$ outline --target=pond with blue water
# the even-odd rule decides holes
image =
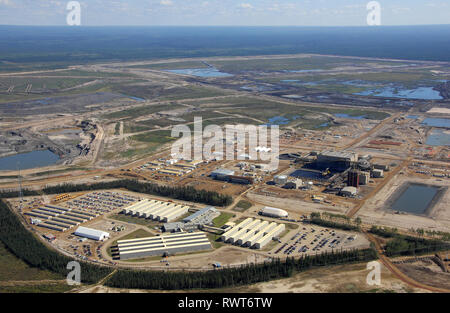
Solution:
[[[335,117],[342,118],[353,119],[360,120],[365,119],[365,116],[361,115],[363,116],[352,116],[348,114],[342,113],[338,113],[334,114]]]
[[[427,213],[428,210],[431,209],[433,203],[435,203],[439,195],[440,187],[421,184],[411,183],[401,188],[399,194],[392,205],[391,210],[421,215]]]
[[[41,151],[35,151],[24,153],[14,155],[0,158],[0,170],[17,170],[19,167],[21,170],[48,166],[56,164],[60,158],[55,154],[48,150]]]
[[[209,77],[230,77],[234,75],[228,73],[222,72],[215,68],[209,67],[211,68],[198,68],[184,69],[168,70],[165,71],[178,74],[190,75],[193,76],[208,78]]]
[[[449,128],[450,128],[450,119],[438,118],[426,118],[422,121],[422,125],[434,127]]]
[[[413,99],[430,100],[442,100],[443,98],[438,91],[434,90],[433,87],[420,87],[413,89],[409,89],[398,87],[387,86],[387,87],[368,90],[360,92],[354,93],[355,95],[370,96],[380,97],[399,98]]]
[[[428,137],[427,136],[426,144],[432,146],[450,146],[450,132],[449,130],[439,129],[434,129]]]

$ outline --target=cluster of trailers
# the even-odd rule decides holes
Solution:
[[[91,220],[100,214],[93,212],[87,212],[77,209],[72,209],[50,205],[46,205],[36,209],[34,209],[29,212],[24,213],[24,214],[35,218],[41,220],[37,225],[41,227],[44,227],[49,229],[63,232],[73,227]]]
[[[247,218],[242,222],[223,234],[220,239],[226,242],[247,247],[252,247],[257,249],[261,249],[275,237],[282,233],[285,229],[285,225],[272,222],[264,221],[259,219]]]
[[[101,191],[99,192],[93,192],[82,196],[75,199],[71,201],[67,202],[67,205],[72,207],[79,208],[83,208],[100,213],[100,214],[107,213],[115,209],[121,208],[139,200],[137,197],[116,192],[106,191]]]
[[[203,161],[188,161],[186,160],[178,162],[178,160],[171,159],[165,162],[159,161],[154,161],[146,163],[137,169],[141,169],[139,170],[145,169],[151,171],[157,171],[161,174],[177,176],[182,176],[189,173],[193,171],[197,168],[199,164],[203,163]]]
[[[170,222],[187,213],[190,207],[185,205],[177,204],[172,202],[168,202],[156,200],[144,199],[124,209],[122,213],[144,218],[146,218],[158,221],[165,222]]]

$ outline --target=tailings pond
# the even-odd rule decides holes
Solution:
[[[5,170],[17,170],[19,166],[21,170],[49,166],[55,164],[60,158],[55,154],[48,150],[42,151],[34,151],[26,153],[18,154],[1,158],[0,159],[0,171]]]
[[[408,183],[401,187],[399,191],[394,195],[393,202],[391,209],[395,211],[405,212],[406,213],[420,215],[428,215],[435,203],[439,200],[440,196],[444,193],[445,189],[438,186],[434,186],[422,184],[412,183]]]

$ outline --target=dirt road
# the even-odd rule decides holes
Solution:
[[[378,240],[371,234],[365,232],[365,234],[370,241],[374,244],[379,254],[379,259],[388,270],[398,278],[409,285],[416,288],[421,288],[429,291],[443,293],[450,293],[450,289],[440,288],[434,287],[423,284],[414,280],[406,275],[401,271],[392,263],[388,257],[384,255],[384,252]]]

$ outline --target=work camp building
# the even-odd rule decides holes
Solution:
[[[186,253],[196,251],[207,250],[212,249],[211,244],[206,236],[206,234],[202,232],[194,232],[190,233],[178,233],[152,237],[124,240],[119,240],[117,244],[119,255],[121,260],[141,258],[158,255],[162,256],[165,254]]]

